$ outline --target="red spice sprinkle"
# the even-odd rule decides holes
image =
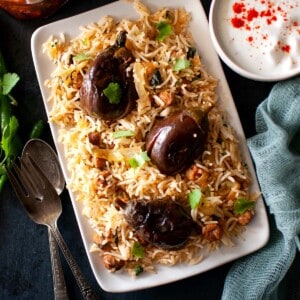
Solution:
[[[298,20],[294,20],[290,21],[288,15],[289,9],[300,8],[298,4],[294,5],[288,4],[288,1],[283,1],[279,5],[275,3],[271,0],[255,0],[250,3],[260,3],[262,8],[255,7],[251,4],[244,0],[237,0],[232,6],[233,17],[230,20],[233,27],[239,29],[249,31],[249,36],[245,39],[250,43],[254,42],[257,39],[252,35],[252,31],[255,34],[260,34],[259,31],[263,24],[269,26],[281,19],[282,20],[287,23],[286,28],[289,33],[293,30],[300,35],[300,28],[299,30],[300,23]],[[290,45],[284,45],[278,41],[278,50],[288,53],[292,50]],[[268,40],[268,35],[261,33],[261,38],[266,41]],[[281,35],[286,36],[285,32]],[[257,22],[253,21],[258,18]]]
[[[289,53],[291,49],[290,45],[285,45],[281,47],[281,50],[285,52]]]
[[[233,11],[238,14],[242,13],[244,11],[245,7],[244,3],[234,3],[233,6]]]
[[[249,9],[247,16],[247,20],[250,21],[251,21],[255,18],[257,18],[259,14],[258,13],[255,9]]]
[[[236,18],[232,18],[231,20],[231,24],[232,22],[233,27],[238,28],[240,28],[244,26],[245,22],[240,18],[234,17]]]
[[[272,15],[270,10],[264,10],[266,11],[262,11],[260,15],[262,17],[270,17]]]

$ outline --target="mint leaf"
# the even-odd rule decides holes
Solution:
[[[202,197],[202,193],[200,189],[195,189],[191,191],[188,195],[188,197],[189,203],[192,209],[194,209],[198,207],[201,202]]]
[[[176,59],[173,69],[175,70],[173,71],[178,71],[188,68],[190,65],[190,61],[184,58],[180,58]]]
[[[132,248],[132,252],[133,256],[135,256],[137,258],[143,258],[144,256],[144,250],[141,244],[140,243],[135,241]]]
[[[108,99],[111,104],[119,104],[121,99],[122,93],[121,88],[119,84],[115,82],[111,82],[103,91],[104,94]]]
[[[234,206],[233,210],[235,214],[240,215],[238,214],[243,214],[245,212],[249,209],[255,206],[255,201],[250,201],[244,198],[240,198],[239,200],[238,198],[234,204]]]
[[[158,34],[156,38],[159,41],[163,41],[166,37],[172,33],[172,28],[170,24],[166,22],[160,22],[156,24],[156,28],[158,29]]]
[[[138,265],[138,266],[134,268],[135,275],[137,276],[143,272],[144,270],[142,266]]]
[[[138,168],[139,164],[138,166],[138,163],[135,158],[132,158],[128,160],[129,164],[131,167],[131,168],[135,169]]]
[[[135,169],[135,168],[143,166],[146,163],[144,162],[150,161],[150,160],[149,156],[148,156],[146,151],[142,152],[138,154],[135,154],[133,158],[132,158],[128,161],[131,167]]]
[[[91,55],[87,54],[82,52],[83,53],[80,53],[74,56],[73,59],[74,61],[79,62],[86,60],[90,60],[91,59]]]
[[[115,139],[116,139],[124,137],[130,137],[134,135],[134,132],[129,130],[122,130],[114,132],[112,137]]]

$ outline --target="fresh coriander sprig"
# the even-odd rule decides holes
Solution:
[[[5,65],[3,57],[0,51],[0,131],[1,135],[0,144],[0,192],[1,192],[7,179],[6,168],[10,168],[12,160],[16,158],[19,153],[21,149],[21,142],[19,137],[17,133],[19,127],[19,123],[17,119],[13,114],[13,106],[16,102],[10,93],[20,79],[16,73],[8,73]]]
[[[238,198],[234,204],[234,209],[233,209],[235,214],[238,215],[245,213],[248,210],[254,207],[255,203],[255,201],[251,201],[244,198]]]

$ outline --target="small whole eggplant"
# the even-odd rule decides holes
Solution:
[[[118,34],[116,42],[114,45],[107,48],[98,54],[84,78],[79,93],[81,106],[89,115],[98,117],[104,120],[110,121],[114,121],[126,116],[133,109],[138,98],[134,83],[132,71],[127,70],[130,65],[134,60],[132,53],[125,47],[126,37],[126,32],[123,31]],[[109,99],[105,94],[104,91],[111,83],[118,85],[120,97],[120,101],[113,103]]]
[[[168,201],[162,201],[158,200],[150,201],[139,200],[127,203],[124,209],[124,216],[129,225],[135,229],[137,235],[140,239],[160,248],[167,249],[178,249],[184,245],[194,230],[197,226],[183,206],[176,202],[170,200]]]
[[[150,130],[146,137],[146,150],[151,158],[151,160],[158,168],[161,172],[167,175],[173,175],[187,169],[191,164],[203,151],[206,140],[208,129],[208,120],[207,113],[197,109],[193,110],[183,110],[163,119],[156,121]]]

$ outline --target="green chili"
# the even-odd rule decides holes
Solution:
[[[2,191],[5,184],[7,180],[7,174],[4,174],[0,176],[0,193]]]
[[[2,136],[6,126],[8,126],[10,119],[12,115],[12,109],[11,105],[7,96],[3,95],[0,92],[0,129]]]

